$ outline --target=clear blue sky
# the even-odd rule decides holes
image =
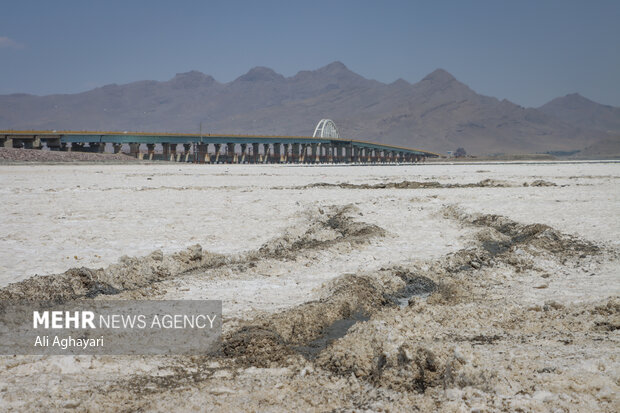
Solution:
[[[363,76],[389,83],[399,78],[415,83],[440,66],[480,93],[510,100],[524,106],[538,106],[555,97],[576,92],[601,103],[620,106],[620,1],[591,0],[587,1],[464,1],[337,1],[205,1],[114,1],[58,1],[0,0],[0,94],[22,92],[38,94],[73,93],[112,83],[120,84],[143,79],[166,80],[181,72],[198,70],[211,75],[221,82],[231,81],[255,66],[267,66],[288,77],[300,70],[315,69],[337,60]]]

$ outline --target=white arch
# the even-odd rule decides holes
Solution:
[[[339,133],[334,122],[330,119],[321,119],[317,125],[314,132],[313,137],[330,138],[340,139]]]

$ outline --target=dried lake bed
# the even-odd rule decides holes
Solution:
[[[620,163],[584,162],[503,163],[340,166],[141,164],[0,165],[0,194],[4,213],[0,234],[0,298],[56,297],[79,298],[89,293],[87,285],[63,289],[74,276],[87,273],[116,288],[115,299],[223,299],[224,332],[222,353],[219,357],[34,356],[0,357],[0,405],[9,410],[141,410],[289,411],[294,410],[419,411],[619,411],[620,380],[619,345],[620,307]]]

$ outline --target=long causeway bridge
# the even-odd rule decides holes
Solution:
[[[0,130],[0,144],[5,147],[40,149],[46,147],[51,150],[100,152],[111,151],[118,153],[128,150],[129,154],[140,159],[208,163],[409,163],[422,161],[427,157],[439,157],[436,153],[415,149],[358,140],[340,138],[333,122],[327,118],[319,122],[312,137],[298,136],[230,135],[220,134],[145,133],[129,132],[41,131]],[[179,151],[179,144],[184,150]]]

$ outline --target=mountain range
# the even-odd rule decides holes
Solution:
[[[167,81],[140,81],[122,85],[112,84],[81,93],[40,96],[21,94],[0,95],[0,129],[114,130],[166,132],[198,132],[201,124],[203,133],[261,134],[312,136],[315,124],[322,118],[332,118],[340,130],[341,136],[419,148],[443,153],[463,146],[471,154],[554,152],[568,152],[595,148],[603,142],[602,151],[620,151],[620,108],[601,105],[576,94],[555,99],[539,108],[525,108],[506,100],[480,95],[442,69],[437,69],[414,85],[401,79],[389,84],[367,79],[353,72],[339,61],[316,70],[300,72],[290,77],[285,77],[268,68],[256,67],[231,82],[221,83],[210,76],[197,71],[182,73]]]

